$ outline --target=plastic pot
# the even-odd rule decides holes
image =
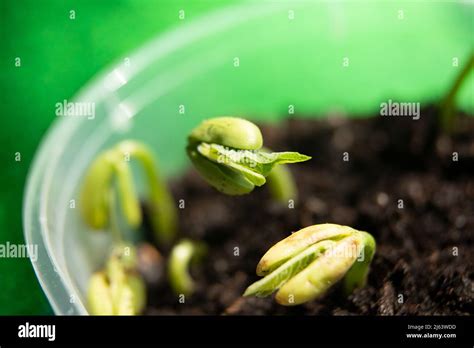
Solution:
[[[27,243],[38,244],[38,260],[34,264],[35,271],[56,314],[87,314],[85,295],[89,275],[101,266],[110,245],[109,234],[89,230],[80,219],[78,205],[78,193],[85,170],[100,151],[125,138],[138,139],[152,146],[159,161],[161,170],[167,177],[179,175],[189,164],[184,151],[187,133],[204,118],[222,115],[237,115],[264,122],[274,122],[298,114],[303,116],[342,113],[352,117],[378,113],[380,103],[390,98],[425,104],[437,101],[446,90],[459,69],[452,64],[457,57],[461,65],[474,43],[470,30],[471,7],[463,3],[437,2],[404,3],[386,2],[313,2],[273,1],[260,3],[252,2],[220,10],[158,37],[129,57],[120,61],[88,84],[75,98],[75,102],[95,103],[95,116],[60,116],[51,128],[38,150],[29,176],[24,204],[24,231]],[[459,99],[460,107],[472,109],[473,101],[465,89]]]

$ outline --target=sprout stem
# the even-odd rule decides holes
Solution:
[[[457,77],[445,98],[443,100],[441,104],[440,109],[439,121],[443,130],[447,133],[452,133],[455,129],[456,125],[455,108],[455,100],[460,88],[472,69],[474,69],[474,53],[471,53],[470,58]]]
[[[158,241],[165,244],[169,244],[176,235],[177,225],[177,214],[172,197],[162,179],[158,171],[158,167],[153,157],[148,149],[144,146],[136,142],[127,141],[120,144],[119,147],[124,153],[128,153],[131,159],[137,159],[142,165],[146,176],[149,189],[149,204],[151,211],[151,220],[154,232]]]
[[[296,201],[298,195],[296,185],[293,178],[292,174],[290,170],[285,164],[275,166],[267,178],[267,181],[270,192],[274,200],[283,204],[287,204],[291,200]]]
[[[110,228],[112,236],[114,243],[112,244],[118,244],[122,242],[123,242],[123,238],[120,227],[119,219],[117,215],[116,208],[116,204],[115,193],[113,189],[110,189],[110,207],[111,205],[110,214]]]
[[[177,213],[172,198],[159,174],[156,164],[150,150],[140,143],[133,141],[123,141],[112,149],[106,151],[98,156],[88,170],[81,194],[81,210],[87,224],[95,229],[102,229],[114,222],[110,222],[112,211],[115,207],[115,195],[111,196],[110,192],[113,188],[113,181],[116,180],[119,202],[127,223],[133,228],[137,228],[142,223],[142,217],[139,198],[134,187],[132,171],[128,162],[134,158],[142,165],[145,175],[149,190],[149,196],[148,200],[153,231],[158,241],[165,244],[169,244],[176,234],[177,228]]]
[[[174,246],[171,253],[168,265],[168,274],[170,283],[175,293],[178,294],[189,295],[193,293],[195,289],[195,284],[189,272],[190,265],[200,260],[206,252],[206,248],[204,244],[200,242],[194,242],[190,240],[184,239]]]

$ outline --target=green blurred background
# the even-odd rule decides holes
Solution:
[[[118,58],[125,55],[156,35],[169,29],[182,25],[203,13],[228,4],[234,1],[215,1],[163,0],[149,1],[112,0],[106,1],[84,0],[67,0],[18,1],[9,0],[1,2],[1,33],[2,41],[1,58],[2,70],[1,87],[2,123],[0,131],[1,139],[1,175],[3,186],[0,192],[0,243],[23,243],[22,220],[22,201],[27,172],[41,138],[55,117],[54,106],[57,101],[71,98],[75,92],[97,73]],[[41,289],[28,259],[0,259],[0,314],[53,314]],[[185,9],[185,20],[180,20],[178,16],[181,9]],[[15,152],[21,152],[21,162],[15,162]],[[21,58],[21,67],[14,66],[16,57]],[[70,19],[70,10],[75,10],[75,20]]]
[[[119,0],[115,1],[71,0],[16,1],[8,0],[1,3],[2,70],[1,101],[3,108],[2,126],[0,130],[2,175],[4,186],[0,192],[0,243],[23,243],[22,218],[22,202],[26,176],[36,149],[43,135],[55,117],[55,103],[70,98],[96,74],[118,59],[126,56],[151,38],[170,29],[181,26],[209,11],[241,1],[183,0]],[[454,11],[449,5],[447,9],[430,7],[433,15],[408,17],[406,30],[398,35],[398,42],[385,42],[382,36],[378,42],[370,42],[364,35],[368,19],[361,15],[356,26],[361,32],[352,34],[358,40],[349,40],[350,44],[376,48],[373,59],[359,62],[366,74],[365,81],[386,81],[387,85],[413,91],[423,84],[427,100],[435,100],[439,97],[440,85],[448,85],[455,75],[455,70],[447,69],[453,56],[464,58],[473,46],[473,37],[464,37],[469,28],[474,32],[472,11]],[[37,281],[29,259],[0,259],[0,314],[53,314]],[[292,84],[298,83],[297,74],[315,74],[315,81],[320,77],[326,79],[350,73],[342,72],[339,65],[315,71],[312,67],[295,67],[295,75],[268,88],[260,80],[243,90],[229,90],[228,104],[236,93],[265,90],[276,96],[286,95]],[[341,97],[354,111],[368,93],[364,88],[355,88],[348,83],[340,86],[341,91],[320,86],[318,103],[335,104]],[[396,61],[412,60],[418,64],[407,64],[403,76],[410,76],[410,85],[406,80],[393,75],[393,67],[385,70],[370,68],[384,61],[380,55]],[[425,45],[436,57],[419,63],[424,57],[410,56],[410,50],[416,51],[417,41],[409,39],[416,31],[428,41]],[[473,75],[461,91],[459,100],[463,108],[473,110]],[[257,93],[250,101],[254,103],[254,109],[265,112],[267,106]],[[251,79],[255,70],[243,71],[238,77],[242,83]],[[306,90],[308,95],[299,97],[303,100],[313,100],[314,89],[312,84]],[[377,25],[383,26],[387,20],[382,16],[374,16]],[[397,15],[397,2],[391,2],[391,14]],[[413,13],[424,14],[428,8],[413,8]],[[439,64],[439,74],[426,76],[426,71],[436,71]],[[308,104],[306,110],[310,113],[318,104]],[[179,20],[179,12],[185,10],[185,20]],[[15,162],[16,152],[21,153],[21,161]],[[16,57],[21,58],[21,66],[15,66]],[[75,19],[70,18],[71,10],[75,11]],[[272,65],[267,61],[262,57],[262,64]],[[227,80],[232,77],[228,74],[222,77]],[[277,64],[270,69],[279,69]],[[394,48],[388,51],[384,47]]]

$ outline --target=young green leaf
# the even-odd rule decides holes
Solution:
[[[266,297],[281,287],[287,281],[306,267],[319,256],[323,252],[336,243],[330,240],[326,240],[309,247],[294,257],[284,263],[265,277],[249,286],[246,290],[243,296],[249,296],[254,295],[258,297]]]
[[[246,179],[254,185],[258,186],[262,186],[266,181],[265,177],[257,171],[253,170],[252,166],[247,166],[239,161],[234,160],[232,156],[236,157],[235,154],[244,156],[248,154],[252,154],[252,152],[245,150],[240,151],[230,150],[226,153],[216,151],[215,146],[219,146],[221,145],[202,143],[197,147],[199,153],[213,162],[226,167],[236,172],[244,175]]]
[[[219,191],[225,194],[232,195],[241,195],[250,193],[255,188],[254,184],[238,172],[231,169],[225,166],[222,166],[205,158],[196,151],[188,148],[188,155],[194,166],[208,184],[214,187]]]
[[[237,150],[216,144],[201,143],[198,147],[199,153],[212,161],[243,172],[250,171],[264,177],[268,176],[275,165],[279,164],[303,162],[311,159],[311,157],[295,152],[275,152],[271,153],[261,150]]]
[[[240,118],[226,117],[220,117],[204,121],[191,132],[188,139],[187,153],[199,173],[209,184],[225,194],[234,195],[239,195],[251,192],[255,186],[263,186],[266,182],[266,178],[277,165],[307,161],[311,157],[294,152],[269,152],[263,149],[263,141],[261,133],[258,127],[249,121]],[[272,192],[288,194],[295,191],[296,186],[292,181],[289,171],[276,171],[272,177],[273,185]],[[277,185],[291,185],[289,189],[275,187]],[[283,173],[285,177],[277,181],[277,176]],[[281,201],[281,195],[275,198]]]

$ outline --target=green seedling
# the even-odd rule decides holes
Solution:
[[[442,128],[446,133],[450,133],[454,131],[456,126],[455,105],[456,97],[463,83],[467,78],[470,72],[474,70],[474,53],[471,53],[469,58],[467,62],[464,66],[455,80],[452,86],[443,100],[440,106],[439,122]]]
[[[168,276],[172,288],[176,294],[191,295],[194,291],[196,286],[190,274],[190,264],[199,262],[206,253],[206,246],[201,242],[194,242],[190,240],[184,239],[174,246],[171,252],[168,264]]]
[[[145,175],[149,193],[147,202],[150,213],[152,228],[157,240],[168,245],[175,236],[177,228],[177,212],[171,196],[159,174],[156,163],[150,150],[144,145],[135,141],[123,141],[112,148],[99,154],[87,171],[81,194],[81,211],[84,219],[89,226],[94,229],[104,229],[109,227],[114,206],[112,203],[116,186],[122,213],[131,228],[138,228],[142,221],[140,202],[134,186],[130,162],[134,160],[141,164]]]
[[[133,245],[125,244],[120,244],[115,247],[107,262],[105,269],[93,274],[89,282],[88,295],[87,294],[90,313],[94,315],[136,315],[141,313],[144,309],[146,296],[146,288],[144,283],[137,271],[137,260],[136,251]]]
[[[349,294],[356,288],[363,287],[366,283],[369,266],[375,251],[375,241],[371,235],[365,232],[358,231],[350,227],[333,224],[321,224],[308,227],[294,233],[271,247],[260,261],[257,267],[257,275],[264,277],[248,287],[243,296],[251,296],[266,297],[277,291],[275,299],[281,305],[289,306],[301,304],[323,296],[329,288],[342,279],[345,293]]]
[[[308,161],[311,157],[295,152],[269,152],[262,148],[263,144],[263,139],[260,129],[253,123],[244,119],[232,117],[219,117],[204,121],[192,131],[188,138],[187,153],[193,164],[202,177],[212,186],[221,192],[230,195],[241,195],[249,193],[257,186],[265,185],[268,177],[272,183],[272,192],[278,200],[294,197],[296,192],[293,180],[287,169],[276,170],[277,166],[287,163],[294,163]]]

